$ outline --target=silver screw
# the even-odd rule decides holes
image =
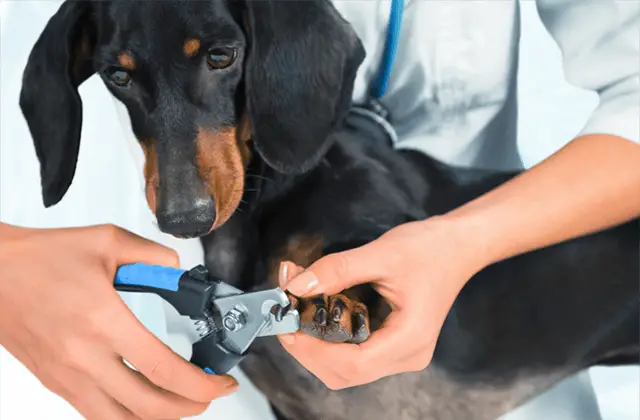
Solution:
[[[243,313],[239,309],[234,308],[225,314],[223,318],[223,325],[225,329],[231,332],[235,332],[239,330],[244,327],[246,321]]]

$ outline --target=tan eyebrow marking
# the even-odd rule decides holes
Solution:
[[[200,47],[200,40],[192,38],[187,40],[186,40],[183,46],[183,50],[185,55],[189,57],[192,57],[199,51]]]
[[[136,69],[135,61],[132,56],[126,53],[121,53],[118,57],[118,61],[120,65],[126,69],[131,71]]]

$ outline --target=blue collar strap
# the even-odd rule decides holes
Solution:
[[[394,61],[397,50],[402,20],[404,0],[391,0],[391,8],[386,40],[385,48],[379,73],[377,77],[373,82],[370,94],[371,98],[377,103],[378,101],[386,92]]]

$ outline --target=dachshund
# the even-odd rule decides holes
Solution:
[[[323,256],[365,244],[401,224],[443,214],[487,192],[518,174],[452,167],[419,152],[394,149],[387,132],[374,119],[366,118],[352,98],[355,77],[366,53],[351,25],[343,19],[329,0],[275,1],[227,0],[188,1],[66,1],[50,19],[30,53],[24,72],[19,102],[39,159],[43,202],[48,208],[63,199],[73,180],[80,141],[83,108],[78,86],[96,73],[114,97],[126,106],[134,134],[145,154],[146,199],[162,232],[182,238],[200,238],[205,252],[205,264],[212,274],[246,291],[275,285],[280,261],[288,260],[304,267]],[[424,370],[384,378],[370,384],[332,392],[286,353],[275,337],[257,341],[240,367],[266,396],[277,418],[288,420],[427,419],[476,420],[494,419],[541,393],[569,375],[592,366],[638,364],[640,351],[639,246],[638,219],[615,227],[521,255],[488,266],[469,281],[455,301],[441,330],[432,363]],[[303,332],[331,342],[362,343],[382,325],[391,307],[370,285],[360,285],[336,295],[297,300]]]

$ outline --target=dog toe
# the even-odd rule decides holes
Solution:
[[[368,309],[365,305],[342,294],[330,296],[321,296],[305,299],[299,299],[297,307],[301,317],[301,330],[306,334],[325,341],[343,343],[361,343],[367,340],[370,334]]]

